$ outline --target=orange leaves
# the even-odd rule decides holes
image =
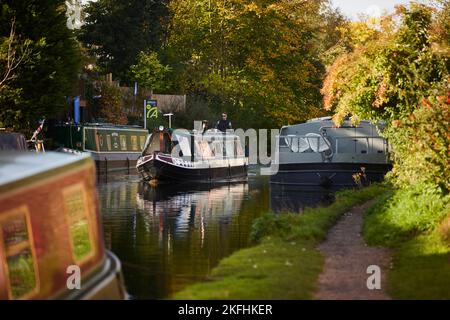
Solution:
[[[448,96],[445,97],[445,103],[448,105],[450,105],[450,93],[446,95]]]
[[[401,124],[401,120],[395,119],[396,120],[392,120],[391,123],[392,127],[400,127]]]
[[[328,68],[326,77],[324,81],[321,91],[323,98],[324,107],[327,111],[331,110],[335,99],[339,94],[338,86],[340,79],[338,77],[339,72],[341,67],[345,65],[348,60],[348,55],[344,54],[337,58],[335,62]]]
[[[429,102],[427,98],[424,97],[423,99],[422,97],[421,104],[424,106],[430,109],[432,108],[432,106],[430,102]]]
[[[385,79],[379,84],[378,89],[375,95],[375,99],[373,103],[372,102],[372,106],[379,109],[384,102],[386,98],[387,82]]]

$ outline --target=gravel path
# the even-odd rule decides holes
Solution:
[[[379,299],[391,299],[384,291],[385,285],[385,276],[391,264],[391,256],[389,250],[381,248],[369,247],[365,244],[361,234],[364,211],[370,206],[371,202],[368,202],[360,206],[355,207],[350,211],[346,213],[330,231],[326,241],[321,244],[318,248],[325,258],[325,263],[323,271],[319,278],[318,291],[316,292],[315,299],[358,299],[362,300]],[[372,275],[367,273],[367,268],[371,265],[376,265],[380,267],[381,273],[381,289],[368,290],[367,286],[367,279]]]

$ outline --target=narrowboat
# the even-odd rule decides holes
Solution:
[[[37,135],[42,129],[43,122],[42,125],[35,132],[30,140],[26,140],[25,136],[20,133],[12,132],[0,131],[0,151],[7,151],[5,150],[14,151],[28,151],[41,152],[45,152],[43,140],[38,140]]]
[[[393,166],[389,156],[390,147],[387,140],[379,134],[384,129],[382,124],[376,125],[364,120],[354,126],[348,118],[341,126],[337,127],[329,116],[310,120],[305,123],[281,127],[280,134],[277,138],[276,153],[272,166],[275,170],[270,177],[271,184],[286,184],[302,186],[318,186],[327,188],[338,187],[348,187],[382,180],[384,176]]]
[[[154,180],[165,181],[212,183],[230,182],[246,180],[248,160],[244,153],[239,137],[231,132],[224,133],[215,129],[210,129],[205,131],[169,130],[161,127],[154,130],[147,140],[141,155],[137,162],[136,168],[144,181]]]
[[[40,153],[1,151],[0,156],[0,300],[33,299],[123,299],[127,297],[122,275],[120,262],[114,254],[105,249],[96,190],[95,166],[91,157],[87,155],[74,156],[53,152]]]
[[[0,130],[0,150],[3,151],[9,150],[10,151],[27,151],[28,147],[27,142],[24,135],[20,133],[8,132],[1,132]]]
[[[97,167],[97,171],[104,172],[129,169],[134,167],[144,145],[148,134],[147,130],[137,126],[125,126],[95,123],[91,124],[76,125],[74,124],[65,124],[55,125],[49,128],[48,134],[53,141],[54,148],[63,152],[70,152],[70,150],[75,150],[79,152],[85,152],[91,155],[95,162]]]

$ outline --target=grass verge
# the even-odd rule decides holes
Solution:
[[[337,220],[344,213],[354,206],[360,204],[385,192],[386,186],[378,184],[357,190],[346,190],[337,193],[335,202],[327,207],[312,208],[306,209],[302,214],[292,213],[280,214],[266,213],[253,223],[252,239],[259,243],[253,247],[237,251],[230,256],[222,260],[212,272],[207,281],[192,285],[177,293],[172,298],[177,299],[309,299],[313,297],[318,277],[323,268],[323,258],[316,248],[317,244],[324,240],[328,230]]]
[[[418,186],[402,190],[390,191],[378,199],[375,205],[366,212],[363,228],[363,234],[366,241],[369,245],[383,246],[393,248],[393,268],[388,275],[388,286],[387,290],[391,297],[397,299],[450,299],[450,227],[450,197],[443,195],[435,189],[425,186]]]

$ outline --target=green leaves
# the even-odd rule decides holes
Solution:
[[[164,81],[167,73],[171,72],[171,67],[167,65],[162,65],[159,60],[156,52],[151,52],[141,52],[138,56],[138,62],[130,67],[131,78],[136,81],[137,81],[140,86],[154,90],[159,92],[165,90],[168,86],[166,82]]]
[[[235,0],[225,2],[212,0],[179,0],[170,2],[171,20],[171,27],[168,45],[165,49],[167,60],[173,68],[172,81],[178,90],[186,93],[205,92],[215,111],[227,110],[237,126],[279,126],[304,120],[322,114],[320,96],[319,92],[324,71],[320,58],[321,51],[334,44],[337,40],[326,36],[324,30],[328,27],[333,28],[341,23],[337,14],[331,11],[323,12],[325,1],[257,1]]]
[[[430,41],[443,39],[439,27],[439,18],[443,13],[432,15],[430,8],[422,5],[411,4],[409,8],[402,9],[398,20],[392,19],[391,26],[396,21],[397,25],[372,39],[359,44],[354,50],[339,57],[329,69],[322,89],[325,107],[336,112],[334,118],[339,124],[345,116],[352,115],[376,121],[384,121],[387,125],[387,129],[384,133],[393,147],[396,164],[393,171],[393,176],[397,185],[404,186],[426,183],[435,185],[445,192],[450,191],[450,176],[446,173],[450,171],[450,138],[447,133],[450,123],[448,96],[448,81],[450,76],[449,51],[433,49],[440,43]]]
[[[0,11],[0,39],[7,39],[11,30],[11,21],[15,21],[16,47],[17,54],[24,51],[20,48],[28,48],[28,57],[14,70],[15,76],[0,93],[0,121],[2,125],[26,132],[32,131],[36,126],[38,120],[45,116],[48,118],[57,114],[67,105],[67,97],[71,95],[73,87],[76,83],[81,57],[79,47],[72,32],[66,27],[65,2],[61,0],[56,1],[44,0],[17,1],[5,0]],[[0,54],[0,64],[5,65],[5,58]]]
[[[107,122],[115,124],[127,124],[128,120],[125,111],[122,107],[122,94],[121,89],[112,83],[105,82],[101,82],[100,92],[101,94],[101,99],[99,99],[99,116]]]
[[[86,20],[78,35],[83,44],[89,49],[92,55],[98,57],[98,63],[106,74],[110,72],[124,83],[130,82],[128,70],[130,66],[137,63],[137,58],[140,52],[149,50],[158,51],[165,41],[168,23],[167,1],[139,0],[126,1],[122,0],[99,0],[91,3],[85,8]]]

